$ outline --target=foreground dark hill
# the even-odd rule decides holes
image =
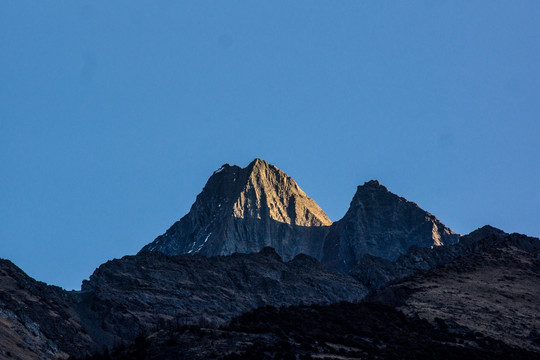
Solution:
[[[505,233],[493,228],[485,227],[464,238],[461,254],[452,260],[427,271],[419,271],[406,278],[385,286],[375,295],[369,298],[394,306],[408,314],[413,314],[434,322],[444,320],[453,331],[459,331],[463,328],[489,336],[515,346],[540,351],[540,240],[522,235]]]
[[[284,260],[289,260],[298,254],[303,253],[320,259],[324,238],[327,228],[332,222],[319,206],[301,190],[294,180],[276,167],[260,159],[256,159],[245,168],[225,164],[211,176],[203,190],[198,196],[189,213],[169,228],[165,233],[143,248],[141,252],[157,251],[168,255],[189,254],[199,254],[210,256],[257,252],[267,246],[273,247]]]
[[[269,315],[258,313],[219,331],[212,328],[248,310],[269,304],[279,306],[302,303],[333,303],[343,300],[359,300],[366,292],[366,288],[351,277],[326,271],[315,259],[302,255],[285,264],[273,249],[265,249],[260,253],[208,258],[188,255],[170,257],[157,252],[125,257],[102,265],[84,285],[82,292],[66,292],[31,279],[9,261],[0,262],[1,307],[0,334],[0,355],[21,359],[53,359],[72,355],[80,357],[86,353],[135,341],[135,346],[118,352],[118,356],[132,356],[143,348],[148,350],[146,358],[167,358],[162,354],[177,354],[179,358],[193,358],[230,353],[231,358],[256,358],[272,354],[290,357],[291,351],[301,356],[329,354],[353,357],[377,356],[382,358],[403,357],[441,358],[446,353],[459,357],[508,358],[535,358],[528,351],[540,350],[538,297],[540,240],[516,234],[508,234],[490,227],[484,227],[463,238],[459,244],[443,247],[416,249],[403,256],[394,265],[416,270],[412,276],[387,285],[369,298],[396,307],[412,317],[404,317],[389,310],[369,310],[374,322],[365,328],[358,329],[347,321],[356,311],[347,308],[341,316],[332,311],[329,320],[312,308],[292,308],[282,320],[271,309]],[[181,324],[198,324],[211,329],[187,328]],[[305,318],[306,311],[323,324]],[[159,328],[169,330],[156,333],[151,332]],[[430,320],[430,326],[417,318]],[[278,321],[274,326],[268,317]],[[388,321],[388,315],[398,322]],[[365,326],[357,318],[358,326]],[[261,332],[268,325],[270,330]]]
[[[155,252],[141,254],[107,262],[98,268],[87,282],[83,284],[77,309],[89,333],[98,343],[110,346],[126,340],[132,341],[137,335],[167,323],[180,324],[210,323],[219,325],[244,312],[264,305],[284,306],[302,303],[332,303],[345,300],[358,302],[367,292],[366,288],[347,275],[328,272],[316,260],[305,255],[299,255],[289,262],[284,262],[272,248],[265,248],[258,254],[238,254],[212,258],[186,255],[171,257]]]
[[[271,248],[265,248],[260,253],[213,257],[183,255],[171,257],[157,252],[125,257],[102,264],[83,285],[81,292],[66,292],[59,288],[35,281],[6,259],[0,262],[0,358],[27,359],[49,359],[64,358],[69,355],[80,356],[119,344],[132,342],[138,335],[166,325],[191,324],[221,325],[244,312],[265,305],[283,306],[316,303],[329,304],[345,300],[358,302],[367,292],[366,288],[349,276],[327,271],[314,259],[305,255],[299,255],[287,263]]]
[[[418,205],[392,193],[377,181],[372,180],[359,187],[350,205],[349,209],[343,218],[333,224],[325,240],[322,262],[327,267],[347,272],[354,266],[359,264],[365,254],[393,261],[406,252],[412,246],[424,248],[454,244],[458,242],[459,236],[439,221],[436,217],[421,209]]]
[[[343,303],[324,306],[297,306],[282,308],[264,307],[235,318],[228,326],[217,329],[186,326],[160,330],[147,336],[140,336],[132,346],[119,347],[93,357],[93,359],[112,359],[116,360],[139,359],[151,360],[194,359],[247,359],[251,360],[264,359],[458,359],[538,359],[539,354],[512,347],[498,340],[474,332],[450,333],[442,320],[436,326],[417,317],[408,316],[390,307],[373,303]]]

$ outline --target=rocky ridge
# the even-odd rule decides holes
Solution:
[[[367,254],[360,258],[359,262],[349,270],[349,274],[358,280],[365,286],[372,290],[377,288],[396,279],[400,279],[421,271],[426,271],[435,268],[440,265],[448,263],[456,259],[465,254],[469,254],[487,251],[491,249],[510,235],[499,229],[488,225],[474,231],[467,235],[461,237],[459,243],[446,246],[441,246],[430,248],[424,248],[413,246],[408,250],[406,254],[400,255],[396,261],[392,261],[371,255]],[[524,244],[519,244],[528,251],[534,251],[534,248],[530,248]]]
[[[220,325],[224,324],[233,317],[252,309],[265,305],[286,306],[297,304],[330,303],[342,301],[360,301],[368,290],[349,276],[325,270],[315,259],[305,255],[299,255],[285,263],[273,248],[265,248],[259,253],[212,257],[181,255],[172,257],[156,252],[149,252],[108,262],[100,266],[83,286],[79,296],[78,311],[92,337],[101,344],[112,346],[123,341],[132,341],[140,332],[145,333],[164,324],[196,324],[201,323]]]
[[[165,233],[143,248],[141,252],[161,252],[169,255],[186,254],[198,254],[209,256],[256,252],[267,246],[273,247],[284,260],[289,260],[301,252],[321,261],[326,268],[347,272],[365,261],[365,255],[386,259],[393,263],[400,255],[406,254],[411,247],[427,248],[458,243],[459,236],[443,224],[434,216],[423,210],[416,204],[394,194],[374,179],[359,187],[345,216],[333,224],[320,207],[300,189],[294,180],[277,168],[260,159],[256,159],[245,168],[226,164],[216,171],[210,178],[188,214],[170,227]]]
[[[319,303],[327,304],[343,301],[359,301],[366,295],[367,289],[351,277],[325,270],[317,260],[302,254],[285,263],[273,248],[265,248],[259,253],[212,257],[182,255],[171,257],[158,252],[149,252],[110,261],[100,266],[78,292],[70,292],[35,281],[6,259],[0,262],[0,356],[18,359],[47,359],[66,358],[71,355],[79,357],[121,344],[132,342],[139,335],[166,326],[186,324],[222,325],[244,312],[265,305],[282,306]]]

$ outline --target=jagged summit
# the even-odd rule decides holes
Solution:
[[[302,191],[294,180],[276,167],[260,159],[256,159],[245,168],[248,174],[247,183],[240,193],[234,205],[233,216],[239,218],[255,218],[260,219],[267,216],[271,219],[279,222],[301,226],[328,226],[332,223],[328,217],[317,204]]]
[[[227,168],[231,167],[231,165],[227,163],[224,164],[218,169],[213,172],[213,175],[218,173],[222,171]]]
[[[358,188],[362,187],[379,188],[388,191],[386,187],[381,184],[378,180],[372,180],[365,182],[362,186],[358,186]]]
[[[327,266],[345,271],[357,264],[364,255],[369,254],[393,261],[406,252],[411,246],[426,247],[454,244],[459,241],[459,236],[443,224],[433,215],[423,210],[416,204],[394,194],[376,180],[372,180],[358,187],[349,209],[343,218],[333,224],[325,241],[323,263]]]
[[[295,181],[281,170],[263,160],[256,158],[245,169],[235,165],[225,164],[214,172],[192,206],[190,212],[176,223],[153,242],[145,246],[141,251],[159,251],[169,255],[200,253],[207,256],[224,255],[236,252],[256,252],[267,246],[275,248],[279,255],[288,260],[300,253],[305,253],[317,258],[321,257],[322,243],[327,227],[333,223],[320,207],[302,191]]]

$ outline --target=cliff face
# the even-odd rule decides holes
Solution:
[[[210,256],[257,252],[267,246],[273,247],[283,259],[289,260],[299,253],[303,253],[321,259],[323,240],[331,221],[318,205],[301,190],[293,179],[277,168],[260,159],[256,159],[245,168],[225,164],[211,176],[203,190],[198,196],[189,213],[169,228],[165,233],[143,248],[141,252],[158,251],[168,255],[189,254],[199,254]]]
[[[423,210],[415,204],[390,192],[377,181],[370,181],[358,187],[349,209],[343,218],[332,225],[325,240],[322,262],[325,266],[343,271],[348,271],[360,262],[362,258],[366,254],[393,261],[413,246],[422,248],[454,244],[458,242],[459,236],[443,224],[434,216]]]

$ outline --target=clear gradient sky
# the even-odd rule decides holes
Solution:
[[[344,216],[358,184],[377,178],[392,191],[420,205],[458,233],[467,233],[487,223],[509,232],[540,236],[540,1],[263,1],[0,1],[0,257],[8,258],[38,280],[76,290],[101,262],[137,252],[187,212],[211,173],[225,162],[245,166],[255,157],[263,158],[291,175],[334,221]]]

